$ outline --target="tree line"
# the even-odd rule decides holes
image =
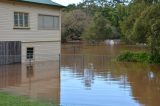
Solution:
[[[63,41],[70,40],[77,40],[75,39],[84,40],[93,40],[102,41],[106,39],[120,39],[120,38],[127,42],[134,43],[151,43],[151,35],[153,35],[153,30],[159,27],[158,22],[159,24],[159,0],[83,0],[82,2],[76,5],[75,4],[71,4],[66,7],[63,11],[62,26],[62,39]],[[157,27],[153,29],[153,26]]]
[[[83,1],[78,4],[71,4],[66,7],[63,11],[62,22],[62,41],[64,42],[70,40],[76,40],[97,41],[103,41],[107,39],[120,39],[127,43],[135,44],[137,43],[141,43],[147,45],[151,48],[151,54],[152,54],[151,58],[155,61],[160,61],[160,0],[81,0]]]
[[[74,40],[78,39],[82,40],[98,40],[98,41],[106,39],[111,39],[120,38],[120,35],[119,22],[125,14],[125,3],[128,3],[128,1],[122,0],[114,0],[110,1],[106,0],[83,0],[82,2],[76,5],[75,4],[71,4],[66,7],[63,11],[62,22],[62,41],[70,40]]]

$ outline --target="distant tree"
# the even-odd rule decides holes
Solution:
[[[126,16],[124,16],[122,20],[120,22],[120,29],[122,34],[120,35],[122,35],[121,38],[127,42],[131,43],[135,43],[136,41],[135,34],[134,36],[133,29],[135,24],[137,20],[141,15],[141,14],[145,9],[146,7],[147,9],[147,5],[144,3],[139,3],[135,4],[130,4],[127,8]],[[147,40],[138,39],[144,42]]]
[[[99,13],[97,13],[92,21],[87,27],[84,33],[83,34],[83,39],[87,40],[91,40],[102,41],[108,39],[118,38],[117,37],[118,33],[115,28],[116,27],[112,26],[110,21]]]
[[[126,10],[126,6],[122,4],[117,4],[114,8],[110,7],[107,7],[103,9],[102,14],[113,23],[111,24],[117,27],[119,27],[119,21],[122,21],[124,16],[128,15],[127,14]]]
[[[160,11],[159,13],[160,8],[160,4],[157,4],[150,6],[144,10],[141,14],[141,16],[137,19],[133,28],[133,34],[135,37],[136,42],[148,43],[146,44],[150,45],[151,49],[151,54],[152,54],[151,58],[152,62],[160,63]]]
[[[83,33],[86,26],[90,21],[90,17],[86,15],[87,14],[80,10],[74,10],[72,11],[63,13],[62,20],[62,41],[71,40],[76,40],[80,39],[82,33]]]
[[[94,15],[97,11],[101,11],[105,8],[112,8],[117,6],[115,5],[128,3],[128,0],[83,0],[83,2],[79,3],[77,6],[78,8],[83,10],[84,11],[89,15],[95,16]]]
[[[62,10],[67,12],[71,11],[77,9],[77,8],[76,4],[70,4],[65,8]]]
[[[132,2],[136,3],[140,3],[144,2],[148,4],[152,4],[159,3],[160,1],[160,0],[132,0]]]
[[[151,62],[156,63],[160,63],[160,19],[158,20],[157,20],[152,24],[151,29],[152,33],[151,40],[150,39],[151,43],[150,41],[151,51]]]

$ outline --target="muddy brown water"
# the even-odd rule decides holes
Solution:
[[[61,66],[59,71],[59,61],[38,62],[33,64],[20,64],[0,66],[0,90],[3,91],[8,92],[14,95],[20,95],[27,96],[34,99],[38,99],[59,104],[63,106],[159,106],[160,102],[160,65],[152,65],[137,63],[124,63],[116,62],[112,61],[114,57],[122,51],[126,50],[139,51],[147,51],[147,49],[143,47],[130,46],[124,45],[117,45],[111,46],[101,45],[97,46],[89,45],[80,45],[66,44],[62,45]]]

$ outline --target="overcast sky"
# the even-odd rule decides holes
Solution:
[[[71,4],[75,3],[76,4],[82,1],[83,0],[51,0],[55,2],[63,5],[66,6],[69,4]]]

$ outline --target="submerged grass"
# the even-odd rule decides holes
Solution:
[[[20,96],[14,96],[4,92],[0,92],[0,106],[58,106],[51,103],[44,102],[36,100],[30,100],[29,98]]]
[[[150,63],[150,54],[145,52],[136,52],[124,51],[126,52],[122,52],[116,59],[117,61],[128,62],[137,62],[146,63]]]

